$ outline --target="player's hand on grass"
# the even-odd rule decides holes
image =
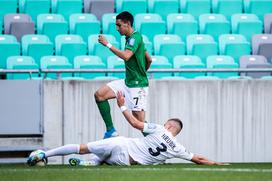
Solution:
[[[117,94],[117,103],[119,107],[124,106],[125,102],[125,99],[123,93],[120,91],[118,91]]]
[[[216,162],[216,165],[224,166],[231,165],[230,163],[226,163]]]
[[[108,42],[106,38],[102,35],[99,35],[98,38],[98,42],[105,46],[109,43]]]

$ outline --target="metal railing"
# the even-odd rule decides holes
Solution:
[[[125,69],[18,69],[14,70],[8,69],[0,69],[0,74],[15,73],[29,73],[30,78],[32,78],[32,74],[35,73],[42,73],[44,74],[44,78],[46,78],[47,74],[50,73],[56,73],[58,78],[62,77],[61,76],[61,73],[116,73],[125,72]],[[249,72],[268,72],[272,73],[272,68],[196,68],[186,69],[182,68],[178,69],[174,69],[170,68],[171,69],[150,69],[149,68],[148,73],[157,73],[159,72],[164,73],[168,73],[195,72],[236,72],[240,73]]]

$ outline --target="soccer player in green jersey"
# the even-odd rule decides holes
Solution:
[[[134,116],[140,121],[144,122],[145,117],[146,101],[148,93],[148,84],[147,71],[151,64],[152,60],[145,48],[142,36],[139,32],[133,30],[133,26],[134,18],[129,12],[125,11],[126,12],[122,12],[116,16],[116,27],[118,32],[126,37],[126,41],[125,50],[121,50],[115,47],[107,41],[107,40],[103,35],[99,35],[98,40],[101,44],[109,48],[114,54],[123,59],[125,63],[126,75],[125,79],[116,80],[109,83],[99,88],[95,93],[95,99],[98,107],[107,129],[104,138],[119,136],[113,125],[111,116],[110,111],[110,107],[108,101],[110,99],[116,98],[117,92],[120,91],[124,94],[129,108]]]

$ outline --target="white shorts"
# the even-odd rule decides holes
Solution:
[[[119,136],[118,137],[114,137],[97,141],[93,142],[87,143],[88,150],[92,153],[96,155],[100,160],[105,162],[111,165],[130,165],[129,156],[127,146],[127,138]]]
[[[121,80],[116,80],[111,82],[107,84],[115,93],[117,96],[117,92],[120,91],[124,94],[125,98],[126,104],[130,110],[135,111],[145,111],[146,109],[147,100],[148,92],[148,87],[144,87],[130,88],[126,86],[124,79],[119,79]]]

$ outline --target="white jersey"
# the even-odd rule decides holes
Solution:
[[[156,163],[160,163],[168,159],[175,158],[179,158],[191,161],[193,154],[186,150],[184,146],[178,143],[175,137],[161,125],[150,123],[145,123],[143,132],[149,134],[143,138],[130,138],[128,142],[128,152],[131,157],[140,164],[147,165]]]

